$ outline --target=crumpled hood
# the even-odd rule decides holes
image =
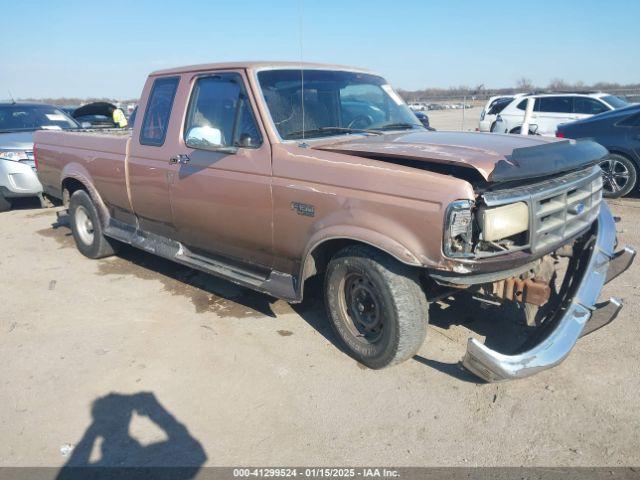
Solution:
[[[29,131],[27,132],[10,132],[4,133],[0,132],[0,150],[18,150],[29,151],[33,150],[33,139],[34,131]]]
[[[423,131],[406,132],[367,137],[314,146],[319,149],[379,159],[408,159],[440,164],[456,165],[475,169],[487,182],[500,182],[548,175],[573,170],[595,163],[608,153],[605,148],[594,142],[587,140],[560,140],[535,136],[507,135],[469,132]]]

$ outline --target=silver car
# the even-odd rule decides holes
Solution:
[[[33,131],[44,129],[58,130],[80,128],[79,124],[60,109],[49,105],[33,103],[0,103],[0,211],[5,211],[11,209],[11,199],[19,197],[38,197],[42,200],[42,186],[38,180],[33,150]]]

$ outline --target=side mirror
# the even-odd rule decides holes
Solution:
[[[202,126],[198,127],[192,127],[188,132],[185,141],[186,145],[192,148],[208,150],[225,153],[236,153],[238,149],[232,146],[226,146],[222,145],[222,133],[219,129],[208,126]]]
[[[200,126],[198,127],[192,127],[188,132],[185,140],[187,145],[193,148],[222,147],[222,135],[220,130],[209,126]]]

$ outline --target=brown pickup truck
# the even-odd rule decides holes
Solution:
[[[493,134],[427,131],[383,77],[361,69],[315,64],[263,63],[230,63],[185,67],[151,73],[146,83],[132,131],[36,132],[35,137],[38,174],[47,194],[64,199],[78,249],[89,258],[104,258],[125,243],[293,303],[302,301],[306,279],[322,274],[328,319],[345,348],[355,359],[372,368],[381,368],[412,357],[425,339],[429,302],[454,295],[471,295],[479,301],[518,306],[535,333],[527,343],[505,355],[471,338],[462,364],[487,382],[524,377],[559,363],[583,335],[613,320],[622,306],[618,298],[597,303],[602,286],[628,268],[636,252],[629,246],[615,252],[615,222],[601,195],[602,183],[598,161],[608,152],[594,142]]]

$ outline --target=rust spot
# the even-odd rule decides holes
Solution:
[[[293,335],[293,332],[286,330],[278,330],[277,332],[279,335],[284,337]]]

